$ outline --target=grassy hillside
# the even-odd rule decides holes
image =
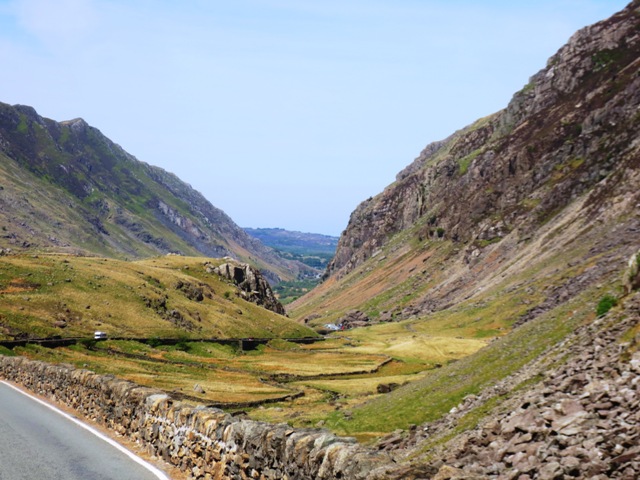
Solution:
[[[621,280],[628,258],[637,248],[635,233],[640,227],[640,219],[629,211],[623,214],[624,224],[607,212],[596,222],[585,216],[582,209],[587,200],[583,197],[524,242],[511,235],[499,242],[467,247],[467,252],[479,249],[479,254],[468,263],[460,245],[447,240],[420,240],[421,225],[397,235],[380,252],[342,278],[332,277],[289,308],[293,318],[312,318],[315,311],[323,314],[307,323],[312,326],[335,321],[354,307],[371,317],[371,326],[337,334],[347,338],[363,352],[374,350],[400,361],[414,361],[427,342],[442,341],[440,351],[466,358],[452,363],[432,358],[423,367],[423,377],[413,379],[409,385],[329,414],[327,424],[337,431],[364,439],[409,426],[439,419],[469,395],[475,395],[514,374],[548,349],[562,343],[576,328],[594,321],[599,301],[606,296],[617,298],[622,294]],[[415,308],[426,295],[433,310],[429,314]]]
[[[568,336],[577,327],[595,319],[595,301],[588,301],[599,293],[590,290],[569,304],[553,310],[496,341],[491,342],[484,348],[456,362],[445,365],[412,384],[380,397],[352,410],[346,418],[340,411],[331,417],[329,424],[337,430],[350,435],[361,433],[372,434],[389,432],[399,428],[408,429],[411,424],[420,424],[438,420],[470,395],[475,395],[514,374],[549,348],[556,345]],[[428,322],[417,322],[409,323],[421,335],[427,336],[432,327]],[[464,331],[463,325],[449,325],[449,330],[455,330],[454,326]],[[451,342],[447,347],[452,348]]]
[[[128,262],[114,259],[54,254],[0,256],[0,338],[71,336],[90,336],[96,330],[105,330],[110,336],[207,338],[214,337],[297,337],[311,334],[310,330],[288,319],[242,299],[236,286],[213,273],[207,273],[206,265],[218,265],[226,260],[192,257],[168,256]]]

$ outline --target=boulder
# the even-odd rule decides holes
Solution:
[[[229,259],[229,261],[218,266],[213,266],[208,263],[204,265],[207,272],[216,274],[230,281],[241,290],[243,298],[267,309],[275,312],[281,315],[287,315],[284,306],[278,301],[269,284],[260,271],[250,265],[242,263],[237,263]]]

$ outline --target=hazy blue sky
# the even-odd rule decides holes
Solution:
[[[346,227],[350,212],[363,200],[378,193],[432,141],[441,139],[478,118],[499,110],[577,29],[609,16],[629,3],[621,0],[537,0],[533,1],[479,0],[74,0],[0,0],[0,102],[31,105],[42,115],[59,121],[82,117],[140,160],[173,171],[244,227],[277,227],[337,235]]]

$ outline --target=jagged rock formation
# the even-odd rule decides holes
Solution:
[[[421,238],[444,238],[465,244],[475,241],[497,241],[518,228],[520,238],[525,238],[577,198],[597,186],[602,187],[602,195],[606,195],[625,184],[630,185],[637,176],[638,160],[638,104],[640,100],[639,47],[637,1],[626,9],[608,20],[579,31],[513,99],[505,110],[481,120],[446,139],[427,146],[417,159],[397,176],[396,182],[379,195],[362,203],[353,213],[326,275],[344,276],[369,258],[399,232],[423,224]],[[585,208],[585,213],[601,207],[594,197]]]
[[[282,315],[286,314],[284,307],[276,298],[269,284],[258,270],[247,264],[228,262],[218,266],[214,266],[210,264],[204,265],[208,273],[215,273],[228,280],[232,281],[240,290],[240,294],[243,298],[274,312]]]
[[[274,251],[248,235],[223,212],[212,205],[198,192],[171,173],[138,160],[81,119],[59,122],[41,117],[32,107],[0,104],[0,224],[2,228],[0,247],[18,250],[26,248],[95,253],[108,256],[137,258],[168,253],[215,257],[231,256],[258,265],[272,281],[295,278],[306,266],[279,257]]]
[[[631,256],[628,263],[628,269],[626,274],[623,280],[623,285],[625,293],[629,293],[634,290],[640,289],[640,251]]]
[[[349,312],[338,320],[337,323],[345,329],[357,328],[358,327],[366,326],[370,320],[368,316],[362,312],[357,310],[354,310]]]

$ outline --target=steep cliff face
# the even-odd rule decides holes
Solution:
[[[467,245],[475,241],[497,241],[517,228],[522,239],[554,217],[574,200],[594,188],[606,184],[608,192],[631,179],[630,174],[638,168],[638,105],[640,101],[639,52],[640,46],[638,2],[634,2],[623,11],[609,19],[579,31],[548,62],[512,100],[507,108],[454,134],[446,140],[429,145],[412,164],[399,174],[395,182],[374,198],[364,202],[354,211],[326,275],[342,277],[363,263],[398,233],[422,223],[421,238],[441,238]]]
[[[248,235],[223,212],[212,205],[200,194],[173,174],[139,161],[81,119],[59,122],[41,117],[32,107],[0,104],[0,168],[3,175],[0,193],[0,219],[3,231],[1,246],[16,249],[33,247],[86,251],[107,255],[135,257],[163,254],[169,252],[217,257],[228,255],[257,264],[272,281],[281,278],[295,278],[305,266],[281,258],[272,250]]]
[[[526,299],[527,312],[511,312],[519,325],[573,297],[590,286],[601,284],[614,269],[620,269],[637,246],[640,223],[640,72],[640,2],[635,1],[613,17],[578,31],[501,111],[479,120],[442,141],[430,144],[383,192],[357,206],[340,240],[335,256],[325,272],[324,283],[288,307],[293,318],[317,318],[318,326],[356,308],[375,322],[419,318],[495,291],[496,298],[506,292],[533,295],[522,290],[522,274],[539,280],[547,292],[538,299]],[[560,279],[550,280],[551,276],[566,271]]]

